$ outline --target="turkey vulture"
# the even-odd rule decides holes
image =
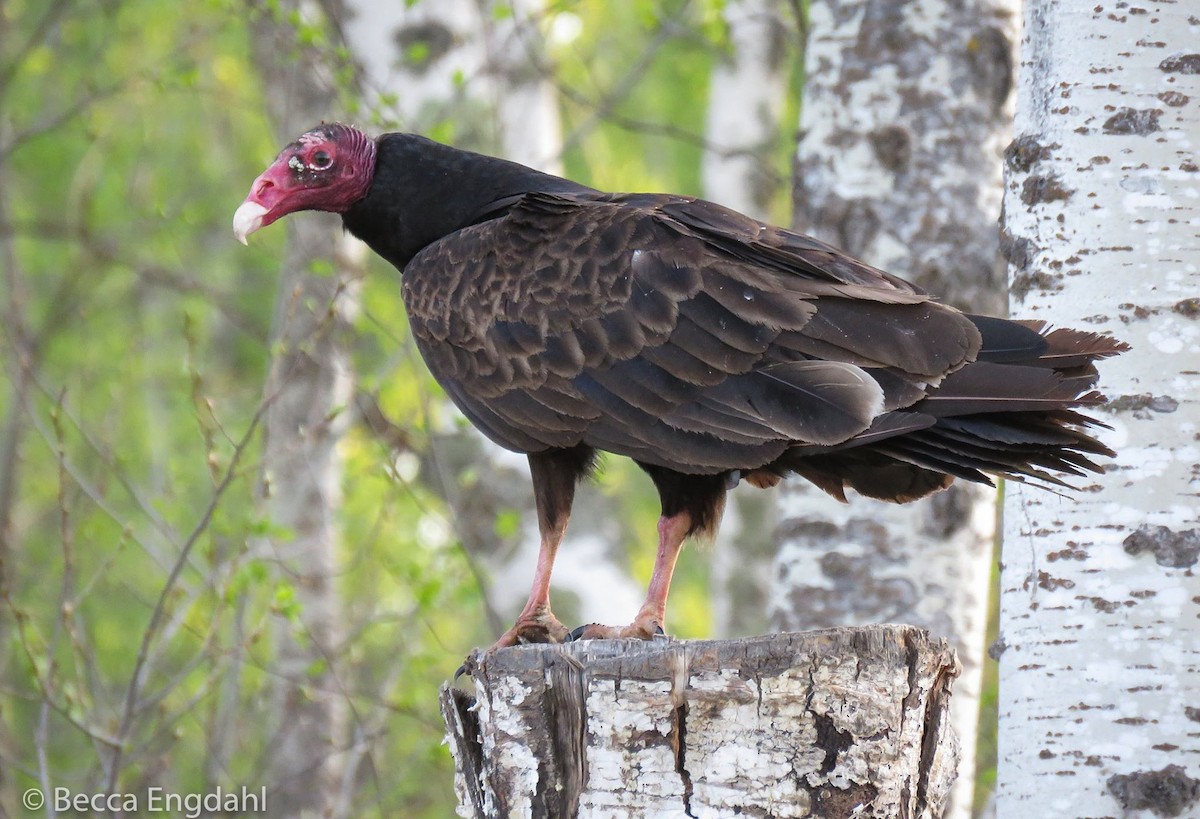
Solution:
[[[955,477],[988,484],[988,474],[1066,486],[1055,473],[1078,476],[1099,469],[1091,457],[1114,454],[1084,430],[1097,423],[1076,408],[1100,404],[1094,362],[1127,349],[1121,342],[1098,334],[968,314],[939,303],[915,286],[806,236],[759,222],[706,200],[674,195],[605,193],[516,163],[456,149],[413,134],[389,133],[374,140],[347,124],[325,124],[298,137],[256,180],[232,221],[238,240],[294,210],[340,212],[345,228],[402,272],[403,294],[416,344],[436,379],[460,410],[494,443],[528,456],[542,544],[528,604],[498,644],[615,636],[649,638],[662,630],[671,575],[682,543],[690,535],[712,535],[719,523],[726,493],[741,480],[766,488],[795,473],[843,501],[847,487],[871,498],[906,503],[947,487]],[[661,498],[657,557],[644,604],[629,627],[589,626],[571,633],[553,616],[549,600],[550,573],[570,515],[576,483],[592,470],[598,450],[628,456],[649,474]]]

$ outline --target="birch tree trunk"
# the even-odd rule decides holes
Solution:
[[[710,83],[702,173],[705,197],[759,219],[769,220],[768,206],[782,180],[773,174],[771,159],[781,145],[781,117],[791,59],[798,47],[788,39],[794,25],[784,18],[785,7],[770,0],[738,0],[726,4],[722,11],[728,32],[727,51],[715,62]],[[774,536],[775,508],[768,494],[740,485],[731,494],[722,527],[712,550],[711,595],[716,635],[727,637],[764,633],[767,629],[767,599],[775,550]]]
[[[727,50],[715,62],[710,82],[708,111],[706,117],[706,148],[702,162],[702,176],[707,198],[757,218],[766,218],[769,204],[780,182],[771,172],[771,155],[780,145],[780,119],[787,88],[788,58],[796,52],[797,45],[788,41],[793,26],[784,18],[785,8],[772,0],[734,0],[725,4],[722,12],[728,31]]]
[[[796,172],[796,226],[882,268],[912,280],[956,305],[987,313],[1003,313],[1002,271],[996,226],[1001,200],[1001,155],[1009,134],[1012,44],[1017,21],[1017,0],[945,1],[861,0],[811,3],[805,91]],[[843,507],[806,483],[794,482],[785,486],[780,505],[779,552],[771,603],[771,624],[786,630],[883,621],[911,622],[950,637],[964,666],[951,716],[965,751],[950,816],[970,815],[989,572],[995,524],[995,493],[963,484],[916,504],[901,506],[860,498]]]
[[[265,417],[262,505],[267,518],[281,534],[270,539],[268,556],[277,563],[276,692],[269,728],[273,733],[268,762],[270,790],[267,802],[272,817],[345,815],[339,803],[342,753],[346,740],[347,701],[339,685],[337,657],[344,623],[337,585],[342,462],[336,448],[346,425],[354,381],[344,338],[357,303],[357,283],[364,260],[360,245],[344,235],[338,217],[327,214],[300,214],[287,222],[287,251],[279,285],[272,336],[276,346],[265,392],[271,401]],[[262,21],[255,31],[255,49],[276,134],[289,139],[334,112],[337,97],[319,53],[303,49],[295,60],[279,60],[276,55],[291,53],[296,41],[294,30],[280,22]],[[333,275],[322,276],[312,273],[318,262],[332,263]]]
[[[733,816],[858,818],[939,817],[953,777],[956,747],[946,719],[949,687],[957,668],[948,644],[908,626],[878,626],[727,641],[591,641],[561,645],[533,645],[495,651],[478,659],[474,695],[444,687],[441,704],[456,762],[460,816],[478,819],[569,819],[573,817],[702,817]]]
[[[1007,153],[1005,237],[1015,313],[1116,335],[1132,345],[1132,351],[1102,366],[1101,388],[1111,399],[1102,438],[1120,453],[1115,462],[1070,498],[1011,486],[1006,504],[1001,605],[1001,692],[997,802],[999,815],[1168,817],[1200,815],[1200,764],[1195,753],[1200,720],[1200,579],[1195,570],[1200,550],[1200,480],[1197,430],[1200,419],[1200,200],[1196,199],[1200,175],[1200,17],[1194,4],[1065,4],[1036,0],[1027,4],[1014,142]]]

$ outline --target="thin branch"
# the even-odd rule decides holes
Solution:
[[[116,736],[119,743],[110,762],[105,792],[115,793],[125,743],[128,739],[136,711],[150,649],[166,611],[168,599],[188,561],[190,552],[202,534],[208,529],[219,502],[238,474],[237,467],[267,410],[279,393],[264,397],[253,416],[247,429],[232,454],[223,478],[216,488],[206,508],[182,548],[161,591],[150,620],[143,634],[125,698],[123,711]]]
[[[50,683],[38,668],[37,658],[26,630],[28,626],[28,616],[16,607],[16,603],[7,591],[0,591],[0,596],[17,626],[18,642],[32,670],[34,680],[37,685],[41,701],[80,732],[93,739],[111,747],[116,747],[118,742],[117,738],[81,722],[71,713],[69,708],[59,703],[56,699]]]
[[[6,160],[17,150],[24,145],[46,134],[56,131],[80,115],[97,102],[114,96],[125,88],[130,78],[126,77],[113,83],[93,91],[89,94],[79,98],[56,114],[10,136],[6,143],[0,146],[0,161]]]
[[[13,79],[28,55],[44,41],[50,29],[62,14],[70,7],[72,0],[55,0],[38,22],[30,36],[16,51],[5,66],[0,71],[0,99],[6,96]]]

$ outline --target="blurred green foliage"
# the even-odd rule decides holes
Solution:
[[[260,783],[272,740],[260,715],[271,710],[274,630],[300,621],[295,589],[262,557],[269,539],[288,537],[259,514],[261,441],[258,415],[271,352],[272,313],[285,231],[264,232],[247,251],[232,240],[228,220],[251,180],[279,148],[264,114],[263,89],[250,58],[249,25],[268,6],[209,0],[184,5],[146,0],[4,0],[0,5],[0,243],[3,374],[0,392],[0,806],[15,814],[22,790],[47,783],[77,792],[142,791],[152,783],[183,794]],[[445,817],[452,814],[451,773],[435,693],[469,647],[492,640],[479,587],[440,496],[366,429],[354,427],[340,446],[345,462],[342,569],[336,580],[346,611],[343,688],[354,718],[353,816]],[[697,192],[708,74],[721,44],[720,3],[555,2],[547,18],[570,13],[582,23],[578,38],[554,48],[570,175],[596,187]],[[363,288],[354,352],[360,382],[418,443],[445,409],[430,378],[410,349],[396,272],[375,259]],[[611,458],[604,490],[620,498],[632,572],[648,577],[656,503],[641,473]],[[684,636],[707,634],[706,559],[684,555],[673,600],[675,629]],[[304,45],[323,45],[324,32],[300,26]],[[512,536],[515,522],[501,513],[495,531]],[[430,128],[433,136],[455,137],[452,121]],[[788,191],[782,185],[778,217],[786,220]]]

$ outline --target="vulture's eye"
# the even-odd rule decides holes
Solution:
[[[332,163],[332,157],[326,150],[318,150],[312,155],[311,164],[313,168],[320,169],[324,169],[329,167]]]

